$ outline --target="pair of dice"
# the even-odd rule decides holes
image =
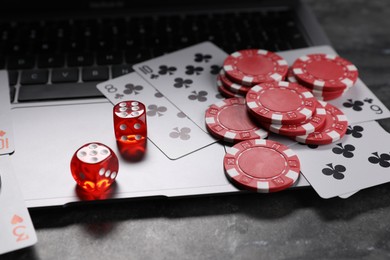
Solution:
[[[72,175],[79,187],[88,192],[99,193],[103,192],[114,182],[119,170],[119,164],[117,156],[111,148],[101,143],[95,142],[86,144],[79,148],[72,157],[70,166]],[[118,149],[123,158],[129,160],[136,160],[141,158],[146,151],[147,135],[146,110],[145,105],[137,101],[124,101],[114,106],[113,111],[114,131]]]

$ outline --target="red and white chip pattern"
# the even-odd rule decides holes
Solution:
[[[219,92],[223,97],[228,98],[238,97],[242,97],[243,96],[237,93],[234,93],[224,87],[223,83],[221,81],[217,75],[217,88]]]
[[[318,131],[305,135],[296,136],[295,140],[301,143],[307,144],[318,145],[324,145],[332,143],[337,141],[341,139],[345,135],[348,125],[348,120],[345,114],[340,110],[336,107],[328,103],[323,102],[326,112],[326,121],[324,127]]]
[[[246,86],[232,82],[229,78],[227,78],[225,73],[222,69],[220,72],[220,73],[217,78],[218,79],[220,80],[224,88],[231,92],[240,94],[244,96],[248,92],[251,87]]]
[[[207,110],[205,115],[206,127],[210,134],[219,139],[229,142],[236,143],[244,140],[261,138],[265,138],[268,136],[268,132],[255,124],[250,118],[247,111],[244,98],[230,98],[211,105]]]
[[[340,90],[352,87],[355,84],[358,77],[358,71],[355,65],[347,60],[340,57],[340,56],[328,54],[310,54],[302,56],[296,60],[292,66],[292,70],[294,75],[299,82],[304,82],[307,87],[319,90]]]
[[[254,139],[241,142],[235,145],[228,150],[224,158],[224,164],[225,174],[232,183],[240,187],[257,192],[264,193],[277,192],[291,187],[298,179],[300,175],[300,162],[298,156],[288,147],[275,141],[259,139]]]
[[[261,125],[271,132],[287,136],[291,136],[306,135],[312,133],[321,129],[325,125],[326,119],[326,112],[325,107],[326,103],[321,101],[317,101],[317,106],[315,112],[312,117],[305,121],[301,124],[286,125],[276,124],[271,124],[262,122]]]
[[[231,54],[226,58],[223,65],[223,69],[225,72],[227,77],[237,84],[242,84],[248,86],[252,86],[263,82],[280,81],[284,79],[287,73],[288,69],[287,61],[275,53],[266,50],[258,49],[247,49],[238,51]]]
[[[250,89],[247,94],[246,97],[247,106],[251,114],[260,121],[275,124],[299,124],[311,117],[316,107],[316,100],[310,91],[296,83],[291,83],[283,81],[277,82],[263,83],[255,86]]]

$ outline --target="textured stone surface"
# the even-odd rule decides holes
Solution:
[[[185,198],[168,200],[156,199],[137,201],[120,201],[95,205],[82,205],[56,209],[40,209],[30,211],[37,230],[39,242],[37,246],[4,256],[5,259],[361,259],[390,259],[390,183],[361,191],[347,200],[337,199],[323,200],[311,189],[284,192],[270,195],[254,194],[232,195],[212,197]],[[359,67],[362,79],[385,104],[390,108],[390,1],[367,1],[359,0],[339,1],[335,0],[327,1],[305,0],[313,10],[339,54],[349,59]],[[381,120],[382,125],[390,129],[389,120]]]

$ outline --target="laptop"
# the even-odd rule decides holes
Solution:
[[[0,25],[0,70],[1,102],[10,104],[12,121],[13,149],[10,157],[28,207],[58,206],[90,200],[156,197],[195,196],[207,194],[221,194],[241,191],[231,185],[224,175],[222,163],[214,163],[225,154],[224,146],[217,143],[176,160],[168,159],[153,143],[149,142],[147,154],[142,161],[131,163],[120,158],[120,170],[115,185],[106,193],[96,198],[80,191],[70,173],[70,160],[77,148],[89,142],[101,142],[116,150],[116,143],[113,137],[112,106],[96,88],[97,84],[132,72],[132,65],[149,59],[205,41],[210,41],[228,53],[241,49],[252,48],[267,49],[271,51],[283,51],[311,46],[328,45],[329,41],[308,7],[300,1],[225,0],[155,1],[98,0],[38,1],[7,0],[2,2]],[[308,185],[302,177],[302,186]]]

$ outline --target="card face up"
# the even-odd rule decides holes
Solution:
[[[331,144],[318,146],[297,144],[291,147],[298,155],[301,161],[301,170],[305,177],[321,197],[326,198],[330,198],[335,196],[348,197],[358,190],[385,183],[390,181],[390,151],[389,153],[390,141],[389,135],[376,121],[372,121],[348,126],[346,135],[340,140]]]
[[[13,153],[15,149],[14,146],[13,128],[12,121],[11,112],[10,99],[8,85],[8,76],[6,71],[0,71],[0,155],[9,154]]]
[[[144,103],[147,109],[147,121],[148,137],[169,159],[177,159],[216,142],[216,140],[206,133],[163,95],[136,73],[131,73],[124,76],[100,84],[96,87],[115,105],[125,100],[136,100]]]
[[[14,172],[11,166],[8,155],[0,156],[0,230],[1,228],[0,237],[0,254],[13,251],[15,250],[33,245],[37,242],[36,234],[28,211],[25,205],[25,203]]]

